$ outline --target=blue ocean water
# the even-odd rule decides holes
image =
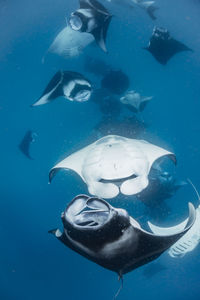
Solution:
[[[59,161],[71,153],[96,140],[94,129],[102,119],[102,114],[97,105],[89,101],[85,103],[73,103],[60,98],[50,104],[33,108],[29,106],[35,102],[54,73],[59,69],[72,70],[84,74],[98,86],[98,79],[85,71],[84,64],[86,52],[75,58],[63,59],[56,56],[48,56],[43,63],[42,59],[52,41],[65,24],[65,17],[78,8],[78,1],[50,0],[20,0],[16,1],[0,0],[0,35],[1,39],[0,60],[1,101],[0,106],[1,166],[0,197],[0,299],[5,300],[60,299],[112,299],[119,285],[117,275],[96,265],[68,249],[48,234],[48,230],[57,227],[63,228],[59,216],[71,199],[79,193],[87,193],[87,188],[77,175],[62,173],[55,178],[51,185],[48,184],[48,172]],[[131,87],[145,95],[153,95],[154,99],[146,107],[141,117],[148,125],[140,137],[175,153],[178,161],[177,173],[180,178],[190,178],[199,190],[200,148],[199,136],[200,132],[199,113],[200,109],[199,88],[200,64],[200,48],[199,25],[200,3],[196,0],[157,0],[156,5],[160,8],[156,12],[157,20],[152,21],[144,11],[138,8],[131,10],[123,6],[112,6],[114,16],[110,26],[107,38],[108,54],[95,47],[89,49],[89,56],[100,58],[118,69],[122,69],[128,75],[131,82]],[[199,279],[200,262],[199,255],[199,247],[182,258],[174,259],[164,254],[154,262],[150,276],[145,276],[146,265],[125,275],[124,287],[118,299],[154,299],[158,297],[164,300],[173,299],[178,300],[199,299],[200,286]],[[182,52],[172,58],[166,66],[162,66],[146,51],[142,49],[148,42],[155,25],[167,28],[173,36],[194,50],[194,52]],[[166,219],[159,218],[159,225],[177,223],[184,219],[188,214],[187,203],[191,200],[197,207],[198,201],[191,187],[187,185],[181,189],[171,198],[166,201],[171,213]],[[30,160],[21,153],[18,146],[24,135],[30,129],[37,133],[36,141],[31,146],[31,153],[35,160]],[[146,213],[134,199],[124,199],[123,205],[133,216]],[[155,263],[164,266],[160,272],[156,272]],[[109,9],[112,5],[102,1]]]

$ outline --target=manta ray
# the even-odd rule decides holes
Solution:
[[[40,97],[32,106],[36,106],[46,104],[51,102],[57,98],[62,96],[70,101],[80,102],[84,102],[89,100],[91,96],[92,91],[92,87],[90,82],[81,74],[76,72],[70,71],[64,71],[60,70],[54,75],[48,84]]]
[[[129,91],[124,95],[124,96],[120,98],[121,103],[122,103],[128,106],[129,109],[136,113],[139,112],[143,111],[146,105],[153,97],[144,97],[140,95],[140,94],[133,90]]]
[[[145,231],[135,219],[130,216],[126,210],[120,208],[116,208],[112,206],[104,200],[97,197],[90,197],[86,195],[78,195],[71,201],[65,210],[61,215],[63,226],[63,233],[58,229],[53,229],[48,232],[52,234],[59,240],[68,247],[81,255],[107,269],[117,273],[120,278],[125,274],[156,259],[179,239],[183,237],[190,229],[195,220],[195,210],[192,204],[189,202],[189,217],[183,229],[179,230],[172,234],[168,233],[168,236],[162,236]]]
[[[70,25],[73,30],[82,32],[89,33],[93,36],[96,42],[102,50],[106,52],[107,51],[105,43],[107,35],[108,28],[112,17],[105,7],[97,1],[95,0],[79,0],[80,6],[80,8],[76,10],[76,11],[72,13],[69,21]]]
[[[112,135],[108,135],[69,156],[52,168],[49,174],[50,183],[56,173],[61,169],[72,170],[76,172],[88,186],[88,190],[91,195],[95,195],[104,198],[115,198],[120,192],[125,195],[134,195],[140,192],[148,186],[149,181],[148,176],[152,165],[159,157],[167,156],[176,162],[176,158],[174,154],[170,152],[143,140],[131,139],[120,136]]]
[[[30,154],[30,147],[33,142],[35,142],[35,138],[37,137],[37,134],[31,130],[28,130],[24,136],[22,140],[19,145],[19,148],[22,153],[28,158],[32,160],[33,159],[31,155]]]
[[[170,59],[176,54],[183,51],[192,51],[192,50],[182,43],[178,41],[172,37],[167,29],[160,27],[156,27],[153,29],[153,33],[150,39],[148,47],[143,48],[150,52],[159,63],[163,65],[166,65],[169,60]]]

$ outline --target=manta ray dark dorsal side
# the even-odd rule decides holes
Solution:
[[[60,96],[63,96],[62,84],[64,75],[64,72],[62,71],[58,71],[53,77],[50,81],[47,86],[44,90],[42,94],[39,98],[35,103],[31,105],[32,107],[35,106],[46,103],[50,102]],[[44,101],[41,99],[45,99]]]
[[[156,259],[166,250],[170,247],[190,229],[195,220],[195,210],[192,204],[189,204],[189,216],[188,221],[184,229],[175,234],[167,236],[162,236],[150,233],[142,229],[137,221],[128,215],[127,211],[113,207],[104,200],[97,197],[90,197],[86,195],[77,195],[69,204],[61,216],[64,229],[62,233],[58,230],[51,230],[50,232],[65,245],[86,258],[100,265],[105,268],[115,272],[120,276],[133,270]]]
[[[143,48],[150,52],[159,63],[163,65],[166,65],[169,60],[175,55],[180,52],[185,51],[193,51],[193,50],[186,46],[186,45],[170,36],[170,34],[168,30],[160,27],[155,27],[149,43],[148,47]]]
[[[111,21],[112,16],[107,16],[104,22],[104,24],[103,28],[98,28],[98,27],[93,30],[92,33],[94,37],[96,42],[104,52],[107,52],[107,49],[105,43],[107,35],[108,28]]]
[[[87,32],[92,34],[96,42],[104,52],[108,51],[106,49],[105,43],[108,27],[110,23],[112,17],[105,7],[102,4],[95,0],[80,0],[80,9],[78,9],[74,12],[71,15],[70,23],[72,28],[72,29],[83,32]]]

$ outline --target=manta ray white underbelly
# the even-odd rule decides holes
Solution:
[[[90,194],[105,198],[115,198],[120,192],[125,195],[134,195],[146,188],[149,182],[148,177],[149,172],[154,161],[163,156],[170,156],[175,162],[175,156],[174,154],[159,147],[151,144],[143,140],[130,139],[114,135],[109,135],[100,139],[88,146],[69,156],[52,168],[50,172],[50,181],[59,169],[70,169],[79,174],[79,175],[87,185]]]
[[[81,32],[73,30],[70,26],[67,26],[58,34],[51,45],[48,50],[51,53],[53,53],[63,57],[66,58],[77,56],[81,54],[84,48],[91,44],[94,40],[93,36],[90,34],[85,32]]]

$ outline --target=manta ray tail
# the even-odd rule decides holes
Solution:
[[[123,288],[123,276],[121,275],[120,274],[118,280],[121,281],[120,287],[119,288],[113,299],[113,300],[117,300],[116,299],[120,293]]]

